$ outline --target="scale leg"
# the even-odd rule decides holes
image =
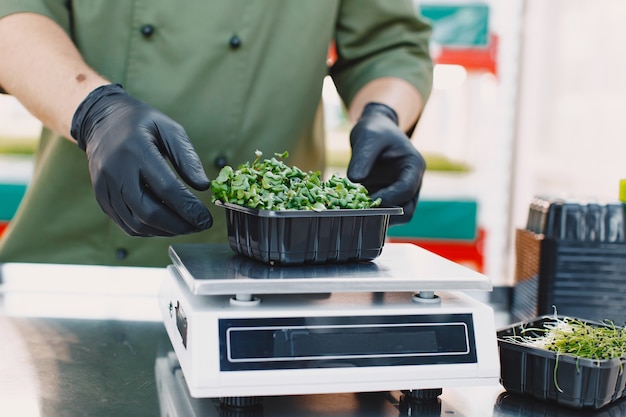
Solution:
[[[263,413],[262,404],[262,397],[219,397],[220,407],[220,417],[262,417]]]
[[[400,417],[410,417],[414,416],[427,417],[439,417],[441,414],[441,403],[438,397],[442,392],[441,388],[436,389],[402,390],[403,395],[400,398],[399,405]]]
[[[435,388],[433,389],[427,389],[407,390],[403,390],[404,397],[407,401],[412,402],[426,402],[433,401],[437,400],[438,396],[442,394],[442,388]]]

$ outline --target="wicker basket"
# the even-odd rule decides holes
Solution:
[[[512,293],[511,312],[513,316],[516,320],[528,320],[538,315],[538,297],[539,275],[542,234],[537,234],[525,229],[517,229],[515,237],[515,261],[514,284]]]
[[[523,229],[517,229],[515,239],[515,273],[514,278],[516,284],[523,281],[530,279],[537,276],[539,272],[541,245],[541,242],[543,238],[543,234],[536,234],[530,231]]]

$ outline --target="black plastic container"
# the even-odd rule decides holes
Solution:
[[[401,215],[403,211],[401,207],[361,209],[338,209],[318,211],[298,210],[286,210],[278,211],[253,209],[233,204],[216,201],[215,204],[226,209],[227,225],[230,246],[235,252],[265,263],[290,265],[369,261],[379,256],[382,252],[391,215]]]
[[[529,401],[528,397],[526,396],[505,391],[498,395],[494,404],[493,417],[580,417],[621,417],[626,416],[626,401],[623,399],[606,406],[599,410],[583,409],[574,409],[570,407],[562,406],[556,403],[543,401]]]
[[[564,200],[544,197],[535,197],[531,202],[526,230],[516,229],[516,273],[512,301],[512,313],[516,320],[525,320],[556,311],[562,315],[598,321],[610,320],[619,325],[626,323],[626,250],[624,206],[621,202],[600,203],[591,201]]]
[[[589,242],[558,240],[546,238],[541,241],[541,251],[539,271],[538,302],[538,315],[550,314],[555,307],[559,314],[599,321],[610,320],[621,327],[626,321],[626,242]]]
[[[545,349],[521,344],[506,338],[515,335],[521,335],[524,329],[543,329],[547,323],[554,323],[555,316],[541,316],[531,321],[518,323],[497,332],[501,369],[500,382],[507,391],[557,403],[569,407],[599,409],[624,397],[626,390],[626,358],[619,358],[603,360],[594,360],[565,355],[559,355],[555,352]],[[542,336],[541,332],[527,331],[523,334],[530,336]],[[586,321],[590,324],[599,326],[603,324]],[[558,316],[562,319],[566,316]]]

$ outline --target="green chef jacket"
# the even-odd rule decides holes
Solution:
[[[71,37],[89,65],[113,82],[122,84],[130,94],[151,104],[184,126],[202,160],[209,179],[217,177],[219,160],[234,167],[253,158],[256,149],[271,157],[276,152],[290,151],[288,163],[306,170],[323,170],[324,150],[321,93],[324,76],[331,75],[344,102],[348,105],[360,88],[373,79],[385,76],[399,77],[412,83],[425,98],[429,96],[432,78],[432,65],[428,49],[430,25],[419,19],[412,0],[262,0],[185,0],[2,0],[0,4],[0,16],[18,12],[33,12],[48,16],[64,28]],[[196,193],[207,205],[214,218],[214,227],[204,232],[172,238],[128,236],[101,211],[94,197],[85,155],[75,144],[44,128],[36,158],[34,173],[24,198],[0,245],[0,261],[146,266],[162,266],[169,263],[167,247],[174,242],[227,242],[225,214],[210,202],[210,191]],[[329,45],[335,43],[338,58],[332,68],[327,65]]]

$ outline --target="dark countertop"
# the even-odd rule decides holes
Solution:
[[[408,406],[400,392],[385,392],[263,397],[260,407],[243,410],[221,410],[216,400],[190,398],[180,382],[180,373],[156,305],[156,296],[166,270],[143,268],[81,267],[52,265],[3,264],[0,270],[0,356],[0,416],[88,416],[92,417],[131,416],[136,417],[236,416],[240,417],[367,416],[483,417],[526,416],[617,416],[626,414],[626,405],[621,401],[597,411],[579,411],[506,393],[500,385],[445,388],[437,400]],[[509,325],[510,315],[500,306],[495,306],[497,326]],[[477,293],[477,297],[489,298],[487,293]]]

